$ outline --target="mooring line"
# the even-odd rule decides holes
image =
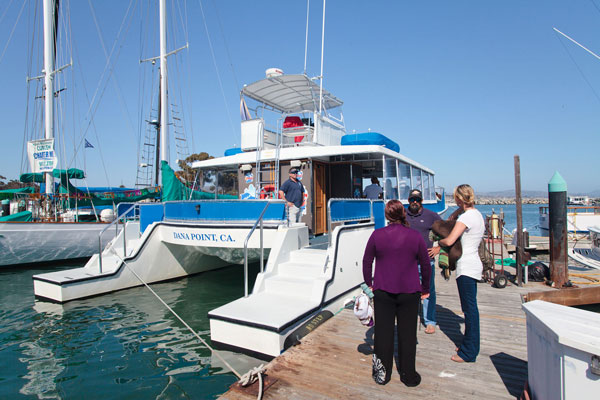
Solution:
[[[123,263],[130,272],[134,274],[139,281],[170,311],[184,326],[214,354],[236,375],[238,379],[241,379],[242,377],[237,371],[202,338],[198,335],[196,331],[187,324],[166,302],[144,281],[133,269],[129,267],[128,263],[115,252],[113,252]]]

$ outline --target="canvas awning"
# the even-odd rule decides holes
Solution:
[[[243,95],[270,106],[279,111],[285,113],[296,113],[304,111],[319,111],[319,99],[320,89],[319,85],[305,75],[282,75],[264,79],[245,86],[242,90]],[[329,110],[340,106],[344,103],[327,91],[323,89],[323,108]]]

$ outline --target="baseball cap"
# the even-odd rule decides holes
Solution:
[[[423,198],[422,193],[421,191],[417,189],[412,189],[409,195],[409,198],[414,198],[412,197],[418,198],[422,200]]]
[[[299,171],[295,168],[291,168],[289,171],[289,174],[297,174],[298,172]]]

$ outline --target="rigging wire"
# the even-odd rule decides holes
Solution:
[[[212,2],[217,18],[216,17],[219,27],[219,28],[224,45],[227,56],[236,85],[237,90],[239,91],[241,90],[234,67],[230,54],[229,47],[227,43],[226,37],[225,37],[219,13],[217,8],[213,0]]]
[[[124,37],[126,36],[130,29],[133,18],[128,18],[129,13],[133,14],[132,6],[133,4],[133,0],[131,0],[125,14],[111,50],[111,56],[108,55],[105,43],[104,42],[101,30],[93,7],[90,0],[88,0],[92,14],[93,21],[94,21],[103,52],[107,60],[107,65],[110,65],[107,81],[111,80],[123,110],[125,118],[129,127],[130,132],[135,132],[128,108],[123,96],[120,84],[119,83],[118,78],[114,73],[113,64],[110,59],[118,42],[118,39],[125,29]],[[120,47],[115,58],[118,59],[122,47]],[[128,22],[127,27],[124,28],[127,20]]]
[[[26,150],[28,126],[30,97],[31,85],[31,80],[27,79],[26,88],[26,96],[25,100],[26,104],[25,111],[25,118],[23,134],[23,138],[20,168],[20,175],[26,170],[26,162],[25,158]],[[35,40],[33,40],[37,25],[35,22],[37,19],[38,3],[35,3],[33,14],[33,25],[29,18],[28,21],[27,31],[28,33],[27,37],[31,37],[30,50],[28,54],[27,77],[31,76],[33,59],[34,45]],[[32,25],[33,27],[33,33],[32,30]],[[30,8],[30,13],[32,12]]]
[[[561,32],[557,28],[553,28],[558,39],[561,44],[579,72],[584,80],[590,88],[600,104],[600,97],[594,88],[591,83],[587,78],[583,71],[578,64],[568,49],[563,42],[558,34],[559,33],[575,43],[593,55],[597,58],[600,58],[600,57],[595,54],[569,37]]]
[[[102,154],[100,141],[93,120],[94,116],[98,109],[99,105],[108,85],[108,81],[114,76],[111,62],[111,58],[115,52],[118,43],[117,39],[113,42],[113,46],[109,55],[107,55],[105,46],[98,25],[95,13],[92,4],[88,1],[94,21],[96,25],[103,50],[107,59],[105,66],[91,101],[90,101],[86,90],[86,96],[89,106],[86,115],[89,119],[87,126],[83,129],[76,149],[79,151],[84,142],[86,134],[92,125],[94,128],[94,133],[98,146],[98,150],[100,154],[108,186],[110,186],[109,179]],[[133,0],[131,0],[122,21],[118,31],[117,38],[120,37],[123,31],[132,7]],[[116,52],[115,59],[119,57],[122,47],[118,47],[120,49]],[[105,75],[108,75],[105,83],[101,89],[102,83],[105,79]],[[125,30],[125,35],[128,32],[131,22]],[[116,92],[121,95],[120,89]],[[132,127],[130,119],[128,121]],[[82,84],[85,88],[85,83]],[[69,166],[73,161],[72,159]],[[118,88],[118,82],[116,84]],[[122,96],[118,98],[122,99]]]
[[[3,20],[11,6],[13,2],[13,0],[10,0],[9,4],[7,5],[5,10],[0,17],[0,24],[1,24]]]
[[[181,89],[185,85],[180,85],[178,86],[180,93],[180,101],[182,112],[184,115],[184,121],[188,121],[186,115],[189,115],[189,121],[188,125],[190,134],[185,137],[191,139],[191,151],[189,145],[188,148],[189,155],[193,154],[195,149],[194,134],[194,125],[192,119],[192,111],[191,90],[185,90],[187,101],[183,102],[183,95]],[[186,44],[189,44],[188,14],[187,9],[187,2],[184,0],[183,13],[180,6],[178,7],[179,15],[181,21],[180,26],[182,26]],[[189,55],[186,59],[185,65],[187,68],[187,73],[185,76],[180,69],[179,77],[183,77],[187,83],[184,87],[191,88],[191,64]],[[187,107],[188,113],[186,114],[183,112]],[[186,103],[186,107],[182,106]],[[189,46],[187,50],[189,52]]]
[[[202,0],[198,0],[200,7],[203,22],[207,36],[209,47],[211,53],[212,59],[222,95],[232,132],[235,141],[236,132],[233,124],[229,108],[227,102],[221,78],[217,64],[212,43],[209,32],[204,11],[202,4]]]
[[[20,19],[26,4],[26,2],[24,1],[17,17],[14,24],[6,44],[1,55],[0,56],[0,63],[1,63],[10,43]],[[5,14],[1,17],[3,18],[6,13],[5,11]]]

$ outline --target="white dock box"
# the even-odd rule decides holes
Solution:
[[[528,383],[533,399],[600,399],[600,314],[537,300],[522,304],[527,320]]]

